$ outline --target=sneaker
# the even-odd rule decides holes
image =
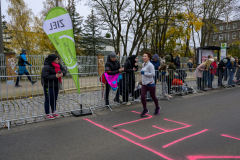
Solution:
[[[56,118],[59,118],[60,117],[58,113],[57,115],[57,111],[54,111],[52,115]]]
[[[114,103],[115,102],[122,104],[123,102],[119,99],[114,99]]]
[[[159,115],[161,108],[160,106],[156,108],[154,114],[155,115]]]
[[[32,81],[33,82],[31,82],[33,86],[37,81]]]
[[[124,105],[128,106],[132,104],[131,103],[129,102]]]
[[[15,85],[15,87],[23,87],[20,85]]]
[[[141,114],[141,117],[145,117],[147,113],[148,113],[150,112],[146,109],[145,108]]]
[[[49,119],[55,119],[55,117],[51,115],[47,115],[46,118]]]

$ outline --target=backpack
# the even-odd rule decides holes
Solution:
[[[103,84],[107,84],[107,82],[103,73],[102,74],[99,79],[99,81]]]

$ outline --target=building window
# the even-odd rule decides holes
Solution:
[[[221,33],[219,36],[219,40],[223,40],[223,35]]]
[[[217,40],[216,39],[216,35],[213,35],[213,41]]]
[[[223,30],[223,26],[220,26],[220,30]]]
[[[225,34],[225,39],[228,40],[229,40],[229,33],[227,34]]]
[[[236,33],[234,31],[232,34],[232,39],[236,39]]]
[[[226,24],[226,29],[230,29],[230,25],[227,26]]]
[[[233,28],[237,28],[237,23],[234,23],[233,26]]]

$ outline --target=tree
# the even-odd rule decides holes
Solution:
[[[29,54],[38,54],[38,51],[36,50],[36,46],[38,39],[39,38],[37,33],[32,30],[32,28],[31,24],[34,20],[34,15],[32,11],[27,6],[24,1],[25,0],[6,0],[9,2],[9,6],[7,12],[9,16],[10,17],[11,17],[10,21],[7,25],[8,28],[11,32],[12,39],[11,41],[11,45],[6,45],[9,49],[13,50],[16,52],[21,52],[22,47],[23,48],[27,49]]]
[[[8,28],[7,26],[7,22],[6,21],[2,21],[3,36],[3,47],[5,52],[8,52],[13,51],[7,47],[8,44],[8,47],[11,43],[12,35],[11,37],[11,32]],[[2,19],[6,18],[4,17],[6,16],[2,16]]]
[[[153,4],[162,3],[157,0],[110,0],[112,1],[106,0],[94,0],[88,4],[97,11],[97,14],[101,16],[101,20],[108,28],[113,38],[114,43],[115,52],[120,52],[120,44],[122,43],[124,48],[123,55],[132,55],[135,50],[139,51],[142,42],[147,32],[147,30],[151,23],[154,12],[158,6]],[[128,47],[130,47],[130,51],[128,51]],[[131,44],[128,43],[131,42]]]
[[[105,48],[100,45],[103,43],[103,37],[101,36],[100,27],[101,26],[99,20],[95,15],[93,11],[94,10],[92,10],[90,15],[87,18],[87,20],[85,20],[84,31],[82,41],[82,45],[85,51],[88,55],[92,55],[96,56],[97,55]]]
[[[81,41],[82,28],[83,16],[80,16],[79,13],[76,12],[76,2],[73,0],[69,0],[67,10],[68,11],[72,21],[73,30],[75,43],[76,53],[79,54],[82,52]]]
[[[200,15],[204,24],[204,25],[201,30],[201,36],[199,36],[199,38],[200,46],[203,47],[207,41],[207,44],[209,44],[210,38],[210,35],[214,32],[218,32],[218,30],[216,27],[216,23],[218,23],[220,19],[219,18],[223,17],[223,15],[226,11],[227,10],[232,10],[229,7],[233,1],[234,0],[201,0],[199,6],[199,10],[201,11]],[[208,36],[209,38],[207,38]]]

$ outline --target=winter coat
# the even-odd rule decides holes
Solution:
[[[197,78],[202,78],[203,76],[202,72],[206,69],[206,65],[203,63],[201,64],[196,68],[195,75]]]
[[[160,66],[160,61],[158,60],[156,61],[152,60],[151,62],[154,66],[155,70],[159,70],[158,69]]]
[[[137,69],[136,72],[138,69],[138,64],[136,67],[134,64],[133,65],[129,59],[127,59],[124,65],[124,72],[122,74],[123,82],[123,86],[124,90],[123,93],[133,93],[133,92],[135,88],[135,76],[133,68],[135,67]]]
[[[187,66],[190,68],[193,68],[193,63],[192,62],[188,62]]]
[[[105,64],[105,71],[108,72],[108,75],[114,75],[119,73],[120,65],[119,61],[118,60],[114,61],[111,61],[110,56],[111,55],[108,55],[107,60],[107,62]]]
[[[229,60],[226,65],[226,68],[231,69],[233,69],[233,66],[231,62],[229,61],[231,60]]]
[[[51,63],[52,62],[49,62],[45,60],[43,70],[42,68],[42,72],[41,74],[42,80],[41,82],[44,87],[53,88],[53,87],[55,88],[59,86],[59,81],[57,77],[56,79],[56,74],[55,69]],[[65,76],[67,72],[66,71],[63,66],[59,63],[60,67],[61,72],[62,70],[63,76]]]
[[[219,63],[218,67],[220,71],[224,72],[225,68],[224,70],[223,67],[226,67],[226,63],[222,62],[224,61],[222,59]]]
[[[167,79],[174,79],[174,71],[172,70],[176,70],[176,68],[174,64],[172,63],[172,59],[171,55],[166,55],[165,58],[166,63],[164,63],[168,66],[167,70],[169,71],[169,76],[168,74]]]
[[[178,56],[176,56],[174,65],[175,65],[177,69],[179,69],[181,64],[180,63],[180,57]]]
[[[19,57],[18,66],[26,66],[27,63],[29,65],[32,66],[27,60],[26,57],[26,53],[21,53]]]
[[[210,73],[215,75],[217,70],[217,63],[214,61],[210,66],[211,70],[210,68]]]

